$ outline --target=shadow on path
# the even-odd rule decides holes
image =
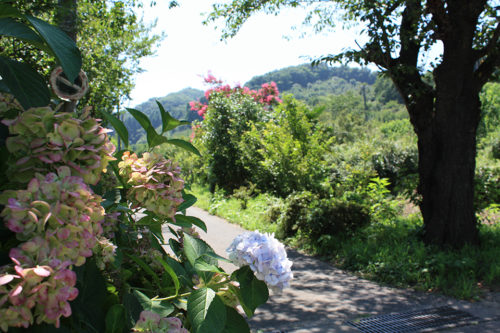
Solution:
[[[478,325],[454,329],[450,332],[500,332],[500,293],[492,294],[485,300],[473,303],[454,299],[443,296],[416,292],[411,290],[390,288],[363,279],[336,268],[329,264],[287,248],[288,257],[293,261],[294,278],[289,289],[285,289],[281,295],[271,295],[269,302],[256,310],[256,314],[249,321],[252,329],[266,332],[281,331],[301,333],[312,332],[360,332],[344,323],[348,320],[354,320],[375,315],[425,309],[447,305],[459,310],[467,311],[483,321]],[[190,208],[187,214],[199,217],[207,224],[208,234],[201,236],[221,255],[225,255],[225,250],[235,236],[244,231],[241,227],[229,223],[198,208]],[[230,271],[236,267],[227,266],[225,270]]]

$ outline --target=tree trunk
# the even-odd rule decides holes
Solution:
[[[467,244],[479,244],[479,237],[474,207],[474,183],[476,148],[476,132],[480,117],[479,83],[474,79],[474,67],[471,49],[466,53],[458,48],[446,50],[442,62],[434,72],[436,87],[431,114],[425,126],[421,122],[417,129],[419,156],[419,191],[422,196],[421,210],[424,221],[424,240],[428,243],[451,246],[457,248]]]
[[[475,159],[476,153],[476,136],[477,120],[471,119],[471,115],[480,113],[470,111],[479,108],[479,96],[463,96],[448,105],[449,96],[438,96],[436,102],[436,117],[430,127],[421,132],[418,136],[420,184],[419,191],[422,196],[421,210],[423,215],[425,235],[424,240],[428,243],[461,247],[466,243],[478,244],[479,240],[473,204]]]
[[[64,31],[72,40],[76,42],[77,34],[77,0],[58,0],[58,6],[56,16],[56,20],[60,29]],[[76,106],[77,101],[65,101],[63,107],[61,111],[71,113],[75,112]]]

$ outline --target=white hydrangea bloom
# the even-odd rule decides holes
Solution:
[[[226,251],[229,255],[229,259],[236,265],[240,267],[247,265],[254,271],[256,277],[266,283],[273,292],[279,292],[284,288],[289,287],[290,281],[293,277],[291,269],[292,263],[288,258],[284,246],[270,234],[263,234],[257,231],[239,234],[233,241]]]

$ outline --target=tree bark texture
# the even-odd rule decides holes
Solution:
[[[449,15],[443,33],[444,50],[442,62],[434,71],[435,90],[421,93],[423,95],[407,99],[407,106],[418,138],[419,160],[419,192],[422,196],[421,209],[424,221],[424,240],[428,243],[461,247],[466,244],[479,244],[479,236],[474,207],[474,183],[476,148],[476,133],[480,117],[480,102],[479,95],[482,84],[475,72],[477,64],[472,46],[477,19],[471,19],[470,9],[450,6],[449,11],[454,15]]]
[[[399,57],[395,58],[372,43],[365,53],[365,58],[385,68],[403,97],[410,116],[410,120],[418,137],[419,163],[419,192],[422,196],[421,209],[424,221],[424,239],[427,243],[456,247],[461,247],[466,244],[479,244],[479,235],[474,207],[474,183],[476,148],[476,133],[480,118],[480,103],[479,94],[482,87],[500,63],[500,24],[497,24],[488,43],[481,49],[474,48],[474,40],[480,15],[486,4],[486,0],[469,1],[465,0],[444,1],[440,0],[428,0],[425,6],[420,0],[406,0],[399,32],[401,46]],[[443,42],[443,55],[441,63],[436,67],[433,73],[435,87],[424,82],[417,65],[422,42],[417,36],[417,28],[424,13],[432,14],[435,37]]]

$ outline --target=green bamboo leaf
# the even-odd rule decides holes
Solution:
[[[256,278],[253,272],[249,266],[244,266],[239,269],[233,273],[235,277],[240,284],[240,303],[244,304],[245,311],[249,317],[253,316],[255,309],[259,306],[267,302],[269,296],[269,292],[266,284],[262,281]]]
[[[225,326],[226,320],[226,310],[224,304],[218,295],[211,289],[205,287],[192,292],[188,299],[187,309],[188,311],[188,317],[191,322],[193,330],[193,333],[218,333],[222,331]]]
[[[26,64],[14,61],[4,57],[0,56],[0,76],[2,77],[2,81],[21,104],[25,108],[45,106],[49,104],[50,100],[50,92],[48,89],[44,78],[34,71]]]
[[[101,112],[104,117],[113,127],[116,131],[120,138],[124,143],[125,147],[128,147],[129,142],[128,138],[129,134],[127,129],[123,123],[123,122],[113,115],[104,111],[102,112]]]
[[[162,120],[162,134],[175,128],[182,125],[188,125],[191,123],[188,121],[182,120],[178,120],[172,117],[169,112],[166,111],[163,106],[159,101],[156,101],[157,104],[160,110],[160,112]]]
[[[0,35],[12,37],[22,40],[31,44],[38,48],[43,50],[51,54],[53,54],[49,47],[45,43],[38,34],[26,25],[11,18],[0,18]]]
[[[121,333],[124,331],[126,322],[125,307],[120,304],[114,304],[107,312],[105,321],[106,323],[106,333]]]
[[[148,145],[150,148],[155,146],[154,142],[155,138],[160,137],[155,130],[151,123],[149,119],[145,114],[138,110],[130,108],[127,108],[127,111],[136,119],[146,132]]]
[[[248,324],[244,317],[239,314],[234,308],[226,306],[226,324],[224,328],[223,333],[250,333],[250,329]]]
[[[53,53],[62,67],[68,79],[72,82],[76,79],[81,69],[82,61],[80,51],[73,40],[63,31],[57,27],[34,17],[26,15],[26,18],[50,47]]]

